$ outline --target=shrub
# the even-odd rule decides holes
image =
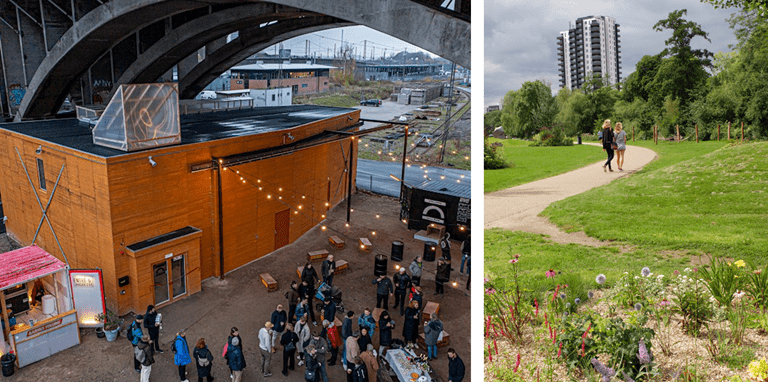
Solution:
[[[543,147],[562,146],[573,146],[573,140],[566,136],[562,128],[558,128],[542,127],[540,132],[534,136],[531,146]]]
[[[492,147],[488,141],[489,140],[484,140],[484,169],[499,169],[511,167],[511,166],[497,149],[496,147]]]
[[[745,279],[737,266],[731,263],[713,256],[710,260],[709,270],[704,267],[700,270],[702,279],[705,281],[705,285],[707,289],[722,307],[729,308],[734,295],[741,287]]]
[[[702,282],[696,278],[688,278],[684,276],[676,284],[672,289],[673,301],[675,304],[673,311],[680,314],[682,318],[681,324],[685,332],[690,335],[698,335],[702,326],[713,316],[713,310],[708,300],[708,296]]]

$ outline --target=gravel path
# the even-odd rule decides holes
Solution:
[[[522,231],[549,235],[551,240],[563,244],[571,243],[594,246],[602,246],[606,244],[588,236],[584,232],[566,233],[561,231],[546,218],[538,216],[544,209],[552,203],[609,183],[614,180],[635,173],[657,157],[656,153],[652,150],[640,147],[628,145],[623,173],[616,170],[615,159],[612,163],[615,172],[604,173],[602,166],[605,160],[559,175],[484,195],[484,228],[488,229],[496,227],[514,231]],[[592,143],[585,143],[592,145],[599,145]]]

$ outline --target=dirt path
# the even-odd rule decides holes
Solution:
[[[566,233],[561,231],[546,218],[538,216],[544,209],[552,203],[609,183],[614,180],[635,173],[657,157],[653,150],[635,146],[628,146],[623,172],[617,172],[614,159],[613,165],[615,172],[604,173],[602,166],[605,160],[559,175],[491,193],[485,194],[484,199],[485,229],[496,227],[514,231],[522,231],[549,235],[551,240],[563,244],[571,243],[594,246],[602,246],[607,244],[587,236],[584,232]],[[586,143],[592,145],[598,144]]]

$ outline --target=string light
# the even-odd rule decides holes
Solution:
[[[283,190],[281,186],[278,190],[280,192],[284,191]]]
[[[327,227],[324,225],[322,227],[321,225],[321,230],[325,231]]]
[[[228,169],[225,167],[224,166],[223,171],[226,171]]]
[[[349,223],[345,223],[345,227],[349,228],[348,227],[350,226]]]
[[[377,219],[380,218],[380,215],[377,214],[375,215]]]
[[[267,196],[268,199],[271,199],[271,195],[269,193]]]
[[[323,218],[327,217],[323,214],[320,216]]]
[[[372,231],[372,235],[375,236],[376,234],[376,232],[374,231]]]
[[[236,170],[236,174],[239,174],[239,170]]]

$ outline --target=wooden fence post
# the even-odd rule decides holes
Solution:
[[[718,124],[718,132],[717,139],[719,142],[720,138],[720,124]]]
[[[729,120],[728,125],[727,140],[730,141],[731,137],[731,123]]]
[[[653,134],[653,136],[655,144],[658,144],[658,126],[656,125],[654,125]]]
[[[632,141],[635,141],[635,128],[633,125],[632,130]]]
[[[679,129],[679,125],[676,125],[676,142],[680,142],[680,136]]]
[[[696,123],[695,125],[696,141],[698,144],[699,142],[698,130],[698,126]]]
[[[743,143],[744,139],[744,123],[742,120],[741,125],[741,140]]]

